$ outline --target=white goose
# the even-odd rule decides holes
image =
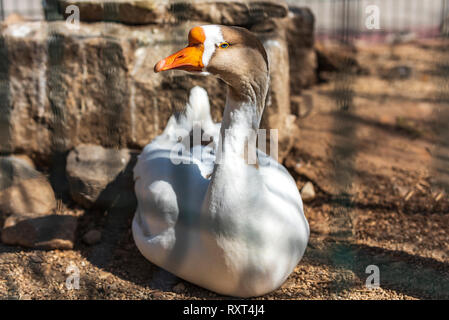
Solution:
[[[135,187],[138,203],[132,227],[135,243],[142,254],[151,262],[192,283],[221,294],[241,297],[260,296],[281,286],[303,256],[309,237],[309,225],[303,213],[302,201],[294,180],[282,165],[258,150],[256,164],[248,164],[248,142],[252,131],[258,129],[265,103],[269,82],[269,71],[267,55],[260,41],[250,32],[242,28],[213,25],[192,28],[189,34],[189,46],[157,63],[154,72],[176,69],[191,72],[216,75],[226,83],[228,88],[226,105],[221,126],[212,123],[207,95],[203,88],[196,87],[192,89],[186,112],[179,117],[171,117],[164,132],[145,147],[134,169]],[[204,133],[214,137],[220,148],[200,145],[185,149],[182,155],[172,151],[175,146],[179,146],[179,137],[186,138],[195,123],[201,124]]]

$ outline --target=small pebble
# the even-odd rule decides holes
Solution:
[[[312,182],[307,182],[303,187],[301,191],[301,194],[302,200],[306,202],[314,199],[316,195]]]
[[[164,294],[160,293],[162,292],[157,291],[152,293],[151,294],[152,299],[164,299]]]
[[[30,258],[33,263],[37,263],[38,264],[43,262],[43,261],[42,257],[41,257],[37,255],[31,255]]]
[[[184,284],[181,282],[179,283],[173,287],[173,292],[178,293],[184,292],[186,288]]]

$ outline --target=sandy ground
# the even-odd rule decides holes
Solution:
[[[438,180],[444,181],[448,157],[440,156],[449,153],[438,141],[444,141],[444,110],[438,99],[445,84],[441,75],[445,53],[438,44],[428,43],[398,45],[393,51],[387,46],[359,48],[358,59],[366,74],[348,76],[345,83],[352,83],[352,102],[347,110],[342,110],[335,98],[335,91],[343,86],[339,79],[318,85],[304,92],[312,103],[301,106],[302,110],[312,107],[309,115],[299,121],[300,131],[298,142],[285,163],[301,188],[308,180],[314,183],[317,196],[313,201],[305,203],[305,213],[311,226],[311,239],[303,259],[281,289],[256,299],[449,299],[449,203],[447,194],[438,184]],[[186,282],[153,265],[142,257],[133,243],[130,227],[133,213],[112,209],[107,212],[83,212],[68,202],[67,210],[78,211],[81,216],[77,232],[78,238],[73,251],[40,251],[0,245],[0,299],[184,299],[225,298]],[[71,264],[80,269],[80,286],[78,290],[66,289],[67,268]],[[365,268],[370,265],[377,265],[380,271],[380,288],[368,289],[365,284],[368,275]],[[102,242],[93,246],[87,246],[80,240],[83,234],[94,227],[102,230]],[[384,79],[392,67],[405,65],[411,68],[411,76],[404,79]]]

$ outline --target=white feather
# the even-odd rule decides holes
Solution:
[[[201,27],[203,28],[205,34],[204,49],[202,60],[204,66],[207,67],[208,64],[217,46],[221,43],[225,41],[219,26],[217,25],[206,25]]]
[[[170,151],[178,142],[177,135],[181,134],[185,139],[196,122],[204,123],[206,131],[218,141],[220,125],[212,123],[207,95],[204,89],[196,87],[192,90],[186,112],[178,118],[171,117],[164,132],[145,148],[139,158],[134,171],[136,179],[135,187],[138,204],[132,227],[134,239],[139,250],[148,260],[186,280],[221,294],[245,297],[262,295],[279,287],[293,270],[304,254],[309,235],[309,227],[303,212],[302,201],[295,182],[284,167],[262,152],[258,152],[258,157],[263,158],[258,169],[243,162],[239,149],[233,148],[233,144],[242,142],[245,124],[248,120],[245,114],[246,106],[227,106],[224,117],[232,118],[231,122],[223,121],[225,127],[232,122],[230,139],[223,142],[225,163],[216,165],[215,148],[197,145],[192,148],[182,148],[183,153],[174,155]],[[181,163],[175,166],[173,160]]]

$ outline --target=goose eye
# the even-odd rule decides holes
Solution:
[[[219,46],[220,48],[225,49],[229,47],[230,46],[229,43],[225,42],[223,44],[222,42]]]

